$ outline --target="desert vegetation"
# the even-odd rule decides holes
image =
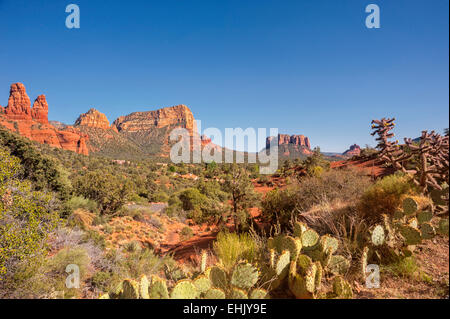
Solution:
[[[257,164],[174,164],[163,158],[117,160],[99,155],[88,156],[32,142],[4,129],[0,129],[0,298],[153,298],[236,298],[415,298],[414,287],[426,287],[428,298],[448,298],[448,136],[423,132],[419,140],[392,141],[393,118],[373,121],[373,135],[377,136],[378,147],[365,149],[359,159],[371,159],[375,157],[391,170],[389,174],[374,176],[357,167],[332,168],[328,159],[316,148],[308,158],[284,161],[274,176],[260,175]],[[379,265],[382,286],[378,289],[365,288],[368,264]],[[67,288],[65,284],[68,264],[78,265],[80,272],[80,288]],[[427,263],[436,264],[434,268],[427,267]]]

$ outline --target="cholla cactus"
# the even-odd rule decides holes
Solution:
[[[379,158],[391,164],[394,169],[402,171],[411,175],[415,184],[420,187],[423,193],[427,192],[427,188],[441,190],[443,188],[441,183],[449,181],[449,137],[438,134],[434,132],[423,131],[417,146],[412,139],[408,138],[404,139],[406,145],[400,146],[397,141],[393,142],[389,140],[395,135],[390,131],[395,127],[394,118],[383,118],[380,120],[372,120],[372,127],[373,131],[370,135],[379,135],[376,139],[378,142]],[[408,165],[412,158],[417,158],[419,164],[413,169],[409,169]]]

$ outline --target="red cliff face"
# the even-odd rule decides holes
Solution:
[[[176,126],[186,128],[191,134],[192,137],[197,131],[193,115],[190,109],[184,105],[178,105],[176,106],[163,108],[155,111],[141,112],[135,112],[125,116],[121,116],[115,120],[113,124],[119,132],[123,131],[128,132],[134,132],[148,130],[156,128],[162,128],[168,126]]]
[[[44,95],[40,95],[35,101],[32,108],[31,103],[23,84],[19,83],[11,84],[10,95],[7,107],[3,108],[3,112],[0,112],[0,124],[12,131],[16,132],[25,137],[43,144],[47,144],[51,146],[73,151],[81,154],[88,155],[88,150],[86,144],[88,136],[71,127],[59,130],[48,123],[48,105]]]

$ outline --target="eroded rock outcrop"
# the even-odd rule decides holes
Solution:
[[[88,149],[86,143],[88,139],[87,135],[72,127],[67,127],[63,129],[58,129],[48,123],[48,106],[45,95],[38,96],[31,108],[31,102],[26,92],[25,87],[22,83],[15,83],[11,85],[10,94],[7,105],[0,114],[0,124],[4,127],[34,141],[51,146],[73,151],[81,154],[88,155]]]
[[[79,116],[74,125],[75,126],[86,126],[100,128],[104,129],[108,129],[110,128],[110,124],[105,114],[102,113],[93,108],[92,107],[89,111]]]
[[[21,83],[13,83],[10,88],[10,93],[8,101],[8,105],[5,108],[5,113],[10,119],[17,120],[31,120],[31,102],[26,92],[25,86]]]
[[[32,119],[44,124],[48,124],[48,106],[45,95],[39,95],[34,102],[33,105],[31,109],[31,113]]]

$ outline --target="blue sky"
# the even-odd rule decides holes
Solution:
[[[238,0],[172,1],[108,1],[92,0],[50,1],[0,0],[0,105],[6,106],[11,82],[23,82],[32,101],[40,94],[46,94],[50,109],[48,118],[72,124],[80,114],[93,107],[106,114],[111,122],[120,115],[180,104],[187,104],[204,127],[216,127],[222,130],[226,127],[277,127],[280,133],[303,134],[309,137],[313,146],[320,146],[323,151],[343,152],[351,143],[376,145],[370,134],[370,120],[386,116],[396,116],[398,136],[417,137],[423,129],[442,130],[448,126],[449,106],[448,80],[449,76],[449,5],[447,0],[376,0],[252,1]],[[365,25],[365,6],[371,3],[379,5],[381,12],[381,29],[367,29]],[[79,4],[81,14],[81,29],[65,28],[65,6],[71,3]]]

